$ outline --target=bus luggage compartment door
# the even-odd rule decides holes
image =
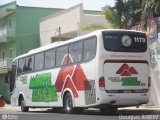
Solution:
[[[131,93],[143,92],[147,92],[148,90],[148,83],[149,71],[149,67],[147,63],[148,62],[141,63],[135,62],[137,63],[131,62],[121,63],[115,62],[107,62],[104,64],[104,68],[105,86],[106,92],[111,93],[128,93],[133,92]]]

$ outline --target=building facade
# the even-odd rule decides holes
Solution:
[[[98,24],[108,27],[106,28],[111,28],[111,26],[107,20],[106,21],[103,15],[102,17],[102,11],[84,10],[83,9],[83,5],[81,4],[75,6],[56,13],[45,17],[40,20],[40,45],[43,46],[57,41],[62,40],[62,41],[77,37],[78,36],[83,35],[92,31],[84,31],[80,29],[84,26],[86,26],[92,24]]]
[[[10,81],[11,75],[11,63],[14,58],[19,55],[29,51],[30,50],[36,48],[40,46],[39,37],[39,19],[50,14],[63,10],[61,9],[50,8],[36,7],[28,7],[22,6],[16,2],[12,2],[0,6],[0,95],[3,95],[6,101],[9,102],[10,100],[10,92],[12,91],[9,87],[13,84],[11,80]]]

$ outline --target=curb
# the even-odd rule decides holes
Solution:
[[[158,106],[141,106],[137,107],[136,106],[132,107],[129,107],[119,108],[119,110],[128,110],[126,109],[135,110],[160,110],[160,107]]]

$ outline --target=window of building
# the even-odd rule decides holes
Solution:
[[[19,58],[18,65],[18,71],[17,69],[18,73],[22,73],[24,71],[25,67],[25,58],[21,58],[20,60]]]
[[[71,57],[73,63],[80,62],[82,59],[82,41],[79,42],[75,43],[74,43],[69,46],[69,53]]]
[[[9,50],[9,58],[12,58],[13,49],[11,47]]]
[[[46,52],[45,53],[45,68],[50,68],[55,66],[55,50],[50,50]]]
[[[44,53],[38,53],[40,54],[36,54],[35,57],[35,70],[42,70],[44,67]]]
[[[56,55],[56,66],[65,65],[68,63],[68,46],[65,46],[57,48]]]
[[[6,84],[9,83],[9,76],[7,75],[5,75],[5,82]]]
[[[29,56],[27,57],[26,58],[25,67],[25,71],[33,71],[34,65],[34,56]]]
[[[95,55],[96,53],[96,37],[93,37],[84,41],[84,52],[83,59],[84,61],[92,59]]]

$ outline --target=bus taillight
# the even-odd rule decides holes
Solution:
[[[151,85],[151,77],[149,75],[148,80],[148,87],[152,86]]]
[[[105,81],[104,77],[101,77],[99,80],[99,87],[105,87]]]

